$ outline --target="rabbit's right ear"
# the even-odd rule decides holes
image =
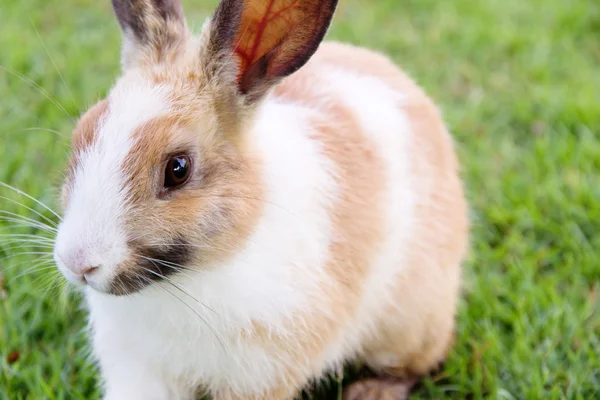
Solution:
[[[188,31],[180,0],[112,0],[113,7],[124,35],[124,40],[122,54],[122,64],[125,69],[142,64],[149,64],[156,63],[166,60],[178,50],[188,37]]]
[[[281,79],[291,74],[304,65],[315,52],[327,32],[336,8],[338,0],[221,0],[216,12],[211,21],[210,45],[212,58],[221,64],[217,71],[230,70],[231,62],[235,63],[236,86],[239,93],[250,103],[262,97],[266,91]]]

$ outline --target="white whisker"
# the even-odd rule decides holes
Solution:
[[[4,261],[12,258],[20,256],[39,255],[52,256],[52,252],[18,252],[20,253],[13,254],[0,258],[0,261]]]
[[[15,280],[21,277],[29,274],[35,271],[35,272],[39,272],[46,271],[50,269],[54,269],[57,268],[53,265],[52,261],[44,261],[33,266],[24,271],[13,278],[11,279]]]
[[[52,213],[59,221],[62,221],[62,218],[53,210],[45,204],[39,200],[28,194],[4,182],[0,181],[0,186],[12,190],[17,193],[28,198],[43,207],[48,211]]]
[[[199,249],[203,249],[219,251],[225,252],[230,254],[247,263],[251,263],[251,261],[245,257],[241,257],[240,248],[234,248],[230,249],[222,247],[215,246],[210,244],[202,244],[180,243],[151,243],[149,244],[144,244],[144,246],[153,247],[174,246],[178,246],[187,247],[185,246],[193,247]],[[175,264],[171,264],[181,268],[185,268],[191,271],[201,272],[195,269],[190,269],[181,265]],[[249,239],[247,239],[250,243],[255,243]]]
[[[30,17],[30,21],[34,30],[46,52],[48,56],[59,76],[61,80],[68,92],[75,107],[78,111],[77,102],[70,88],[67,84],[63,76],[50,53],[41,36],[32,19]]]
[[[70,118],[73,116],[64,108],[60,102],[59,102],[44,89],[32,80],[21,74],[9,68],[0,65],[0,70],[3,70],[17,77],[21,80],[37,90],[45,97],[50,101],[56,106]]]
[[[52,220],[35,210],[15,200],[2,196],[0,196],[0,199],[5,200],[12,203],[20,206],[34,213],[42,218],[50,224],[51,225],[43,224],[45,225],[56,229],[58,227],[57,226],[56,222]],[[19,216],[25,218],[28,220],[43,223],[40,221],[36,221],[31,218],[21,216],[17,214],[13,213],[13,215]],[[8,213],[8,211],[4,210],[6,213]]]
[[[214,313],[218,315],[215,310],[214,310],[203,303],[179,285],[166,276],[155,272],[148,269],[144,268],[145,270],[154,274],[160,277],[187,296],[203,307]],[[154,262],[162,263],[161,260],[155,260],[140,256],[141,257],[146,259],[155,265]]]
[[[159,285],[157,286],[161,288],[169,293],[179,301],[182,303],[190,310],[199,317],[202,322],[209,328],[222,347],[225,352],[226,350],[223,341],[221,337],[217,332],[199,312],[192,307],[185,301],[164,286]],[[157,274],[152,271],[143,268],[147,271],[159,276],[162,276],[159,274]]]
[[[37,247],[41,249],[53,249],[53,246],[49,245],[37,245],[29,243],[25,243],[17,242],[18,244],[6,247],[0,247],[0,248],[4,253],[8,253],[15,250],[27,248]]]
[[[48,272],[44,274],[35,280],[34,284],[42,279],[46,278],[45,286],[47,286],[43,294],[44,297],[48,297],[48,293],[55,290],[59,290],[63,287],[65,287],[63,279],[59,279],[61,275],[58,270]],[[71,285],[66,285],[67,288]],[[54,297],[56,296],[51,296]]]
[[[39,131],[52,133],[57,135],[63,138],[68,139],[68,136],[67,136],[56,130],[40,127],[32,127],[28,128],[25,128],[16,130],[15,132],[35,131]]]
[[[14,222],[13,226],[18,227],[28,227],[38,229],[46,232],[52,234],[57,233],[51,228],[44,224],[37,221],[32,222],[28,222],[26,219],[13,217],[8,217],[0,215],[0,221],[10,222]],[[7,214],[7,212],[0,210],[0,214]]]
[[[26,261],[20,262],[16,264],[9,264],[8,266],[4,266],[6,271],[17,269],[21,267],[30,263],[31,263],[31,259]],[[40,257],[35,260],[42,262],[53,262],[53,259],[50,257]]]
[[[197,272],[199,271],[191,269],[188,267],[186,267],[175,263],[169,262],[165,260],[160,260],[140,255],[138,256],[142,258],[152,262],[158,262],[173,269],[179,270],[180,269],[186,271]]]
[[[25,240],[38,241],[41,243],[45,243],[54,244],[54,239],[38,235],[28,234],[0,234],[0,242],[4,241],[15,240],[15,241],[20,240]]]

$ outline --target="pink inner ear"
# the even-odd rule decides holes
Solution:
[[[289,34],[296,29],[298,25],[304,18],[308,18],[311,13],[311,4],[320,2],[317,0],[246,0],[242,14],[241,22],[235,42],[235,51],[240,59],[240,68],[239,77],[243,76],[251,66],[268,53],[274,50],[285,41]],[[301,43],[288,43],[292,46],[296,46]],[[269,71],[275,66],[269,65]],[[318,25],[318,18],[313,22]]]
[[[271,82],[294,72],[308,61],[325,35],[337,4],[337,0],[243,0],[243,4],[236,3],[237,0],[227,0],[243,7],[233,43],[235,53],[239,61],[238,84],[243,93],[266,87],[265,83]],[[223,9],[224,14],[230,5],[228,2]]]
[[[271,20],[278,17],[285,9],[279,11],[272,16],[268,15],[271,13],[275,3],[275,0],[270,0],[267,5],[265,12],[259,20],[255,21],[256,25],[254,28],[256,30],[251,48],[242,48],[241,44],[236,47],[236,52],[242,58],[241,73],[242,73],[259,58],[258,54],[260,45],[266,30],[267,26]],[[290,25],[289,30],[294,29]]]

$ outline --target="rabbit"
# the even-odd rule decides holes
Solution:
[[[468,250],[469,229],[468,210],[454,144],[435,105],[422,90],[383,54],[348,44],[324,41],[337,5],[337,0],[223,0],[195,36],[189,31],[179,0],[113,0],[112,5],[123,32],[122,74],[106,97],[84,113],[76,124],[61,197],[62,218],[58,230],[53,256],[64,277],[82,289],[89,314],[90,343],[100,372],[103,398],[133,400],[191,399],[205,394],[216,400],[279,400],[296,398],[317,381],[355,362],[373,370],[373,377],[346,385],[344,399],[406,399],[413,382],[437,368],[452,347],[461,283],[461,266]]]

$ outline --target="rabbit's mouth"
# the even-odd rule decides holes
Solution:
[[[191,261],[193,254],[191,245],[178,240],[177,243],[165,244],[158,246],[148,246],[136,245],[132,247],[132,254],[128,261],[119,267],[118,272],[110,284],[106,292],[113,295],[122,296],[135,293],[155,282],[164,280],[169,281],[171,276],[177,273],[182,272],[188,269],[187,264]],[[93,283],[89,282],[89,285],[94,288]]]

